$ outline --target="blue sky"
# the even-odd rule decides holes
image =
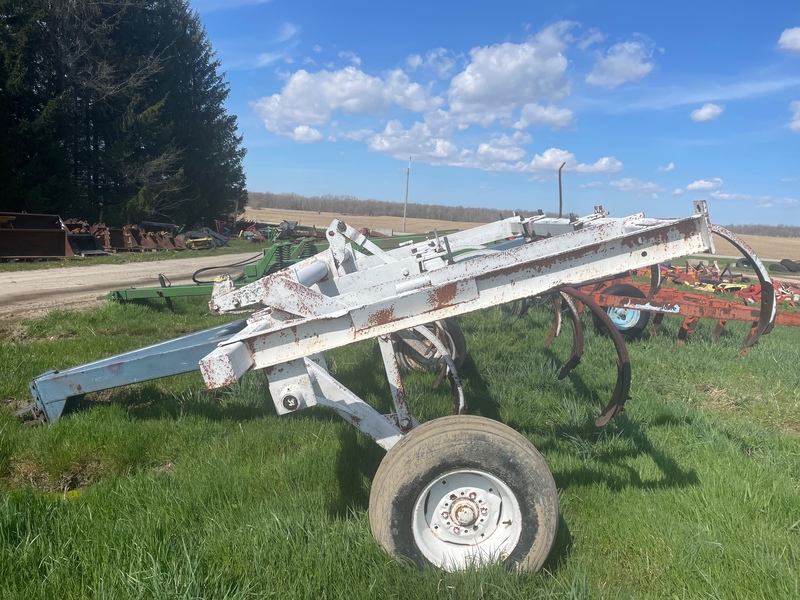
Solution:
[[[247,152],[244,164],[249,191],[337,194],[402,202],[408,163],[412,159],[409,202],[488,207],[558,210],[557,170],[564,161],[564,210],[584,214],[600,203],[616,217],[644,211],[650,217],[691,215],[693,199],[708,199],[713,223],[800,224],[800,3],[795,0],[770,1],[768,11],[750,3],[674,0],[670,2],[564,0],[559,2],[503,1],[480,3],[408,0],[402,3],[283,0],[190,0],[201,17],[231,89],[226,109],[236,115]]]

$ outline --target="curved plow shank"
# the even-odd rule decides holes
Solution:
[[[611,399],[599,417],[595,420],[595,424],[599,427],[605,426],[609,420],[622,412],[625,403],[629,396],[631,381],[631,367],[630,360],[625,343],[619,331],[611,320],[606,311],[589,296],[571,287],[563,287],[561,291],[575,298],[588,307],[605,325],[614,343],[618,356],[617,364],[618,368],[617,380]]]
[[[573,339],[573,345],[571,355],[558,374],[558,380],[564,379],[573,369],[579,365],[584,349],[584,333],[578,310],[573,300],[562,292],[555,296],[559,298],[563,297],[564,301],[567,305],[572,323]]]
[[[758,320],[751,329],[742,346],[741,353],[745,354],[759,339],[763,335],[770,332],[774,326],[777,313],[774,287],[764,265],[747,243],[730,231],[717,225],[709,224],[710,231],[718,235],[736,247],[753,266],[761,286],[761,308]]]
[[[440,384],[445,373],[450,382],[453,396],[453,415],[466,414],[466,403],[462,385],[452,358],[448,349],[435,333],[430,331],[426,326],[419,326],[414,328],[418,333],[427,339],[437,350],[445,362],[445,366],[434,387],[435,389]],[[444,328],[437,322],[437,331]]]
[[[562,324],[561,303],[562,296],[558,294],[551,295],[553,314],[553,321],[548,335],[543,344],[543,347],[547,348],[560,333]]]
[[[649,303],[653,298],[653,296],[657,293],[661,286],[661,271],[660,266],[657,264],[650,267],[651,277],[649,290],[646,299]]]

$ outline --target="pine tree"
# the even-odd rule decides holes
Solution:
[[[0,179],[6,188],[6,210],[51,211],[115,224],[146,218],[175,221],[193,225],[229,215],[247,202],[242,162],[244,153],[234,117],[226,114],[223,104],[229,92],[197,14],[185,0],[0,0],[0,112],[0,130],[10,142],[0,152]]]

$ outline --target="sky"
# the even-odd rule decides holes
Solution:
[[[770,1],[768,11],[753,3],[707,0],[658,2],[594,0],[461,2],[429,1],[189,0],[202,22],[231,91],[225,109],[236,116],[247,154],[243,162],[249,191],[319,195],[330,194],[403,202],[410,159],[408,202],[505,209],[558,211],[558,169],[562,164],[564,211],[584,215],[600,204],[616,218],[642,212],[651,217],[678,217],[693,214],[692,200],[707,199],[712,222],[800,225],[800,1]]]

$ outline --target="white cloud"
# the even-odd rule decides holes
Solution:
[[[689,87],[685,85],[669,87],[648,87],[642,99],[628,103],[624,103],[615,98],[614,103],[610,108],[614,112],[623,112],[633,110],[658,110],[713,101],[717,102],[725,100],[738,100],[762,96],[786,90],[800,85],[800,77],[795,76],[772,79],[754,80],[739,80],[731,82],[722,82],[716,81],[704,83],[702,87]]]
[[[286,54],[283,52],[271,53],[273,52],[266,52],[268,53],[263,53],[258,56],[253,66],[256,68],[264,67],[286,58]]]
[[[302,125],[294,128],[294,129],[290,135],[296,142],[306,143],[320,141],[322,138],[322,134],[317,130],[306,125]]]
[[[423,112],[434,108],[441,104],[441,99],[431,97],[427,90],[409,80],[407,75],[399,70],[390,71],[382,78],[369,75],[351,65],[341,70],[310,73],[302,69],[291,75],[282,88],[281,93],[262,98],[255,104],[254,109],[263,120],[268,130],[278,133],[289,133],[296,124],[322,125],[329,122],[334,110],[347,114],[377,114],[393,104],[416,112]]]
[[[714,178],[710,180],[698,180],[693,182],[686,186],[686,190],[691,191],[696,191],[715,190],[720,188],[723,184],[723,180],[719,178]]]
[[[641,79],[651,72],[655,64],[649,60],[652,56],[654,45],[652,41],[643,37],[638,40],[618,43],[612,46],[605,55],[599,55],[596,64],[586,79],[587,84],[612,89],[624,83]]]
[[[597,188],[602,187],[606,184],[605,183],[600,181],[592,181],[594,182],[589,182],[585,184],[579,185],[579,188],[585,189],[586,188]]]
[[[448,94],[451,112],[464,124],[478,123],[486,126],[501,118],[510,118],[513,110],[540,100],[557,101],[570,94],[570,84],[565,74],[569,63],[563,53],[566,46],[565,35],[572,23],[560,22],[545,29],[523,43],[505,43],[473,48],[470,52],[470,63],[452,79]]]
[[[611,186],[620,191],[634,193],[639,197],[658,198],[658,194],[664,191],[661,187],[654,183],[641,181],[637,179],[629,178],[624,178],[620,180],[610,182]]]
[[[678,195],[682,195],[684,192],[684,190],[680,188],[677,188],[673,190],[672,194],[677,196]]]
[[[322,51],[322,47],[318,44],[315,44],[312,48],[313,51],[317,53],[321,52]]]
[[[510,137],[504,134],[500,138],[494,139],[487,143],[480,144],[477,150],[476,155],[481,158],[481,162],[488,162],[492,164],[499,162],[515,162],[521,160],[526,154],[525,150],[520,147],[520,144],[529,144],[532,140],[529,135],[520,132],[516,132]]]
[[[376,134],[372,129],[360,129],[356,130],[336,133],[329,136],[327,140],[334,142],[342,139],[352,141],[362,141]]]
[[[416,68],[424,67],[435,71],[438,77],[443,79],[449,76],[456,63],[456,57],[454,53],[444,48],[440,47],[427,52],[424,58],[420,54],[415,54],[408,57],[406,61],[411,71],[418,69]]]
[[[751,196],[744,194],[734,193],[719,191],[714,191],[709,194],[710,197],[721,200],[747,200],[751,199]]]
[[[338,54],[339,57],[348,59],[353,64],[356,66],[361,66],[361,58],[351,51],[340,51]]]
[[[278,44],[286,42],[295,37],[300,32],[301,26],[288,22],[282,24],[278,33],[271,41],[271,43]]]
[[[779,180],[782,183],[790,183],[797,182],[799,178],[793,177],[784,177]]]
[[[691,112],[689,117],[696,122],[701,122],[714,120],[720,116],[724,110],[724,106],[711,103],[705,103],[702,107]]]
[[[410,129],[405,129],[399,121],[393,120],[386,124],[386,128],[368,139],[368,147],[370,151],[388,154],[399,159],[406,160],[410,157],[414,162],[426,162],[436,165],[478,169],[489,171],[528,173],[537,173],[558,170],[562,163],[566,163],[565,170],[583,173],[611,173],[619,171],[623,164],[613,157],[604,157],[593,163],[578,163],[573,154],[565,150],[553,148],[535,156],[529,161],[524,160],[526,152],[523,146],[532,142],[531,136],[525,132],[517,131],[510,135],[503,134],[499,137],[478,145],[477,149],[460,149],[446,136],[434,130],[429,122],[416,122]]]
[[[573,154],[565,150],[555,148],[551,148],[540,154],[535,155],[529,166],[529,170],[536,172],[543,171],[556,171],[560,168],[561,164],[566,163],[564,169],[567,171],[574,171],[584,173],[612,173],[617,172],[622,169],[623,164],[614,157],[604,157],[592,164],[578,163]]]
[[[606,36],[599,31],[598,29],[594,28],[590,28],[583,37],[582,36],[576,45],[581,50],[585,50],[592,45],[596,43],[602,42]]]
[[[778,42],[779,47],[784,50],[800,53],[800,27],[796,27],[792,28],[788,28],[782,32]]]
[[[800,100],[790,102],[789,109],[793,114],[792,119],[789,124],[789,129],[795,132],[800,133]]]
[[[456,145],[449,140],[436,136],[425,123],[417,122],[408,130],[404,129],[401,123],[396,120],[390,120],[384,130],[372,137],[368,146],[369,150],[388,154],[396,158],[411,158],[416,161],[429,162],[433,164],[451,164],[457,158],[458,152]]]
[[[408,66],[411,71],[413,71],[420,67],[423,63],[423,58],[418,54],[414,54],[407,57],[406,61]]]
[[[443,48],[408,56],[406,71],[399,69],[371,75],[360,68],[360,58],[350,51],[337,52],[338,56],[355,63],[343,68],[327,67],[313,73],[303,68],[283,75],[283,84],[279,92],[259,99],[253,108],[269,131],[300,142],[353,141],[365,143],[369,151],[431,164],[493,171],[537,174],[556,171],[563,161],[568,171],[591,174],[615,173],[622,169],[622,163],[613,156],[602,157],[594,162],[580,162],[567,150],[550,148],[538,154],[528,147],[534,141],[526,129],[535,126],[545,126],[557,129],[572,125],[574,118],[573,111],[555,104],[570,94],[570,84],[566,75],[568,62],[564,55],[567,44],[574,41],[568,33],[573,23],[561,22],[546,28],[520,44],[506,43],[471,49],[466,67],[453,78],[444,94],[434,95],[437,83],[422,85],[411,80],[408,73],[415,69],[427,69],[424,75],[443,77],[461,61],[461,57]],[[497,122],[497,131],[459,134],[476,125],[487,126]],[[314,59],[307,57],[305,62],[313,65]]]
[[[396,158],[405,159],[410,157],[415,161],[422,161],[437,165],[480,169],[488,171],[511,171],[524,172],[528,163],[520,162],[526,153],[522,145],[531,143],[532,139],[529,134],[517,131],[510,135],[503,134],[498,138],[480,144],[476,150],[460,149],[450,140],[434,131],[427,123],[417,122],[409,129],[404,129],[399,121],[391,120],[383,131],[371,137],[368,144],[369,150],[388,154]]]
[[[670,162],[665,166],[658,166],[657,171],[660,172],[669,172],[673,170],[674,170],[675,166],[674,162]]]
[[[572,122],[573,118],[573,114],[571,110],[550,105],[545,107],[535,103],[530,103],[523,106],[520,112],[520,119],[512,126],[517,129],[525,129],[532,125],[545,125],[550,126],[553,130],[569,126]]]

